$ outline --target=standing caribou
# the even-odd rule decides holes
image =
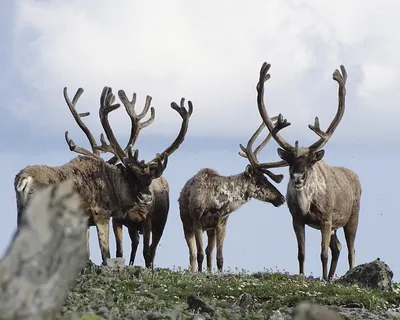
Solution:
[[[151,97],[147,96],[145,107],[138,117],[134,111],[135,93],[131,102],[123,90],[118,90],[118,95],[131,119],[131,134],[126,148],[122,149],[114,135],[108,120],[108,113],[119,108],[120,104],[114,104],[115,98],[110,87],[104,87],[100,100],[99,114],[102,126],[110,143],[108,145],[102,133],[100,138],[101,146],[97,145],[93,136],[81,119],[90,113],[77,113],[75,106],[83,91],[82,87],[78,89],[72,101],[68,97],[66,88],[64,88],[64,97],[75,120],[87,137],[92,148],[92,153],[84,148],[76,146],[73,140],[68,137],[68,131],[65,132],[65,137],[70,149],[80,155],[74,158],[64,165],[52,167],[44,165],[33,165],[25,167],[16,175],[14,184],[16,193],[18,213],[18,225],[23,222],[22,215],[30,196],[36,189],[44,187],[50,184],[69,179],[73,181],[75,189],[82,199],[85,213],[88,218],[88,227],[96,225],[103,265],[110,256],[109,245],[109,221],[111,216],[123,220],[129,218],[128,213],[139,211],[143,211],[154,203],[154,196],[150,187],[152,181],[160,177],[167,166],[168,158],[180,145],[183,141],[188,128],[189,119],[192,112],[192,104],[189,100],[189,113],[185,108],[182,99],[180,108],[175,102],[171,103],[171,107],[182,116],[182,126],[177,138],[166,150],[147,163],[138,160],[138,150],[133,151],[132,148],[141,129],[145,128],[154,121],[155,113],[154,107],[150,108]],[[114,154],[113,158],[105,162],[100,155],[107,152]],[[139,122],[147,114],[149,109],[151,114],[147,121]],[[120,161],[119,165],[111,164]]]
[[[279,114],[277,124],[273,123],[267,112],[264,102],[264,83],[271,77],[268,73],[271,65],[264,62],[261,68],[257,90],[258,94],[257,99],[259,112],[268,129],[281,148],[277,149],[278,154],[289,166],[290,177],[287,189],[286,199],[292,218],[293,227],[297,238],[298,248],[299,274],[304,274],[305,247],[305,224],[321,231],[321,257],[323,280],[330,280],[334,275],[340,254],[341,246],[336,233],[338,229],[343,227],[347,244],[349,269],[353,269],[355,262],[355,253],[354,244],[358,225],[361,195],[362,191],[358,176],[352,171],[343,167],[335,167],[327,165],[322,159],[324,155],[322,147],[328,142],[344,115],[347,73],[344,66],[340,66],[342,74],[336,69],[333,74],[333,79],[339,84],[338,95],[338,110],[331,124],[325,132],[320,129],[318,116],[315,120],[314,125],[309,125],[310,129],[318,135],[320,139],[307,148],[300,148],[297,140],[294,147],[284,140],[278,132],[291,124]],[[328,276],[327,266],[328,258],[328,247],[333,255]]]
[[[135,208],[129,211],[125,219],[112,218],[112,222],[116,245],[116,257],[123,257],[123,234],[122,225],[126,226],[131,240],[131,252],[129,261],[129,265],[133,265],[139,243],[139,233],[143,235],[143,255],[146,268],[153,268],[156,250],[162,236],[168,216],[169,210],[169,184],[165,178],[162,176],[153,180],[150,186],[150,190],[153,194],[154,200],[151,204],[146,207],[139,208]],[[150,231],[152,236],[152,241],[150,246]]]
[[[183,226],[184,235],[188,246],[191,273],[195,271],[196,260],[195,251],[195,241],[197,249],[197,256],[198,272],[202,272],[202,264],[204,259],[203,244],[203,232],[207,231],[208,243],[206,250],[207,262],[207,270],[212,271],[212,256],[215,245],[217,249],[217,267],[221,272],[223,268],[223,248],[228,218],[230,214],[252,198],[271,203],[277,208],[285,203],[285,198],[279,191],[267,178],[265,174],[278,184],[282,181],[284,175],[276,175],[267,169],[287,166],[286,161],[259,163],[257,156],[271,138],[270,133],[266,138],[253,152],[252,148],[254,142],[265,127],[263,122],[247,143],[246,149],[241,143],[240,147],[243,152],[239,152],[240,156],[247,158],[249,162],[244,172],[229,176],[221,176],[215,170],[208,168],[201,169],[198,173],[188,180],[181,191],[179,199],[180,215]]]
[[[128,229],[131,241],[131,252],[129,264],[133,266],[139,242],[139,233],[143,233],[143,254],[145,261],[145,266],[153,269],[156,250],[162,236],[168,216],[170,202],[169,195],[169,185],[166,179],[162,175],[158,178],[153,180],[149,187],[154,197],[154,201],[146,207],[138,208],[136,207],[128,212],[127,216],[124,218],[113,217],[112,221],[116,244],[116,257],[123,257],[122,238],[123,240],[122,226],[125,225]],[[183,140],[187,131],[188,121],[182,123],[181,131],[173,144],[163,152],[170,154],[175,151]],[[184,97],[180,102],[180,109],[174,102],[172,107],[179,112],[185,112],[184,103]],[[194,108],[189,100],[189,109],[188,114],[182,114],[182,117],[190,117]],[[149,246],[150,236],[150,230],[152,235],[152,242]],[[115,159],[110,159],[109,163],[114,163]]]

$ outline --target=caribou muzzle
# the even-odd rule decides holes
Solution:
[[[290,177],[293,183],[294,183],[295,189],[299,191],[303,189],[305,177],[305,174],[303,173],[294,173],[290,175]]]

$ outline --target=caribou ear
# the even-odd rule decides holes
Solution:
[[[293,157],[292,153],[289,152],[283,149],[279,148],[277,148],[277,152],[279,157],[289,165],[293,162]]]
[[[314,153],[313,152],[312,159],[312,164],[314,164],[319,161],[323,159],[325,151],[324,150],[320,150],[318,151]]]
[[[250,176],[252,176],[253,172],[253,169],[251,165],[249,163],[246,167],[245,171],[247,175],[248,174]]]
[[[114,165],[123,173],[126,173],[126,169],[124,165],[120,163],[116,164],[118,165]]]

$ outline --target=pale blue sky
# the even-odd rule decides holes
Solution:
[[[0,251],[4,252],[16,227],[16,207],[13,183],[14,175],[28,164],[61,165],[73,157],[64,140],[64,131],[68,130],[77,144],[87,146],[87,142],[70,115],[62,95],[63,86],[67,86],[71,97],[80,85],[85,91],[78,105],[78,110],[93,112],[87,122],[97,138],[101,130],[97,116],[99,94],[104,85],[126,90],[127,94],[137,93],[139,109],[143,104],[147,93],[153,97],[152,105],[156,108],[156,119],[153,125],[142,132],[137,145],[143,158],[148,160],[171,142],[179,127],[179,116],[168,107],[171,101],[179,101],[182,96],[193,101],[194,110],[186,140],[170,160],[164,175],[169,180],[171,205],[168,222],[156,257],[156,265],[161,267],[188,266],[188,253],[179,216],[177,198],[185,182],[202,167],[210,167],[226,175],[242,172],[248,162],[237,154],[240,143],[245,144],[261,121],[256,106],[256,85],[260,67],[264,61],[270,61],[272,78],[266,86],[265,100],[272,115],[281,112],[293,124],[282,133],[289,142],[299,139],[302,145],[310,144],[317,137],[306,127],[318,115],[324,130],[337,110],[337,85],[332,79],[332,72],[343,63],[348,72],[346,111],[342,122],[325,149],[327,164],[347,166],[359,175],[363,189],[359,228],[356,240],[356,265],[381,257],[393,270],[397,281],[400,264],[397,249],[400,206],[397,201],[396,185],[400,179],[400,173],[396,166],[400,159],[399,142],[400,127],[394,123],[398,119],[400,48],[399,22],[395,15],[400,9],[400,3],[375,1],[283,1],[217,2],[205,1],[197,3],[123,0],[116,6],[106,1],[44,1],[18,0],[0,3],[0,69],[1,116],[0,121],[0,170],[4,220],[0,227]],[[257,271],[266,267],[298,273],[297,246],[287,205],[277,208],[271,205],[252,200],[230,216],[224,251],[225,267]],[[306,272],[321,276],[319,231],[306,228]],[[110,116],[119,137],[125,144],[129,131],[129,122],[122,108]],[[347,270],[347,251],[343,231],[338,234],[343,247],[337,271],[340,276]],[[260,156],[262,161],[278,161],[276,142],[271,142]],[[91,258],[99,264],[100,256],[94,228],[91,229]],[[273,171],[285,174],[285,178],[277,187],[285,195],[287,182],[287,167]],[[129,236],[124,228],[124,249],[126,259],[130,251]],[[144,265],[140,246],[135,263]],[[113,257],[116,251],[112,232],[110,241]]]

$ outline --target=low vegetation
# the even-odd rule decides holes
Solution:
[[[191,319],[195,313],[200,313],[205,317],[211,319],[266,319],[277,309],[294,306],[301,301],[307,300],[326,305],[358,307],[376,311],[400,306],[400,284],[395,284],[393,291],[387,292],[361,288],[355,285],[330,284],[311,277],[306,278],[290,275],[284,272],[265,271],[253,274],[242,271],[227,271],[222,274],[192,274],[186,270],[176,269],[159,269],[153,272],[139,267],[100,267],[93,265],[88,265],[70,288],[61,312],[63,317],[74,314],[84,319]]]

